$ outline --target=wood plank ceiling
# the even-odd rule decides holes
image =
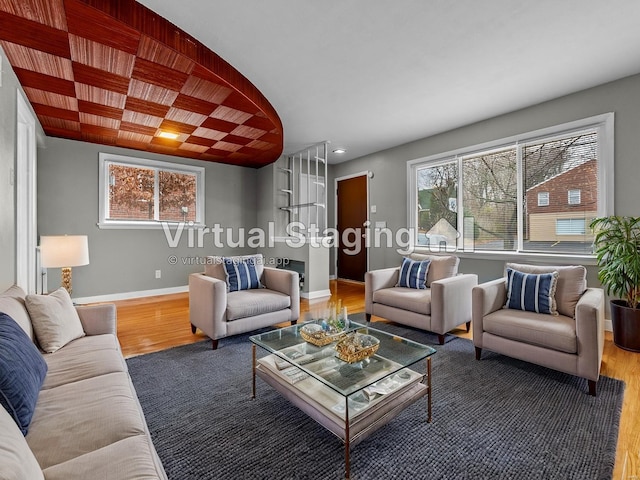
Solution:
[[[253,84],[219,56],[163,18],[133,0],[0,0],[0,42],[46,134],[50,136],[237,165],[259,167],[274,162],[283,151],[283,127],[275,109]],[[161,132],[177,134],[177,139],[159,137]]]

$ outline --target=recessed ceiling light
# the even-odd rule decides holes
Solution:
[[[179,134],[168,132],[161,131],[158,135],[158,137],[170,139],[176,140],[179,136]]]
[[[338,148],[333,150],[333,153],[340,154],[346,153],[346,150],[342,148]]]

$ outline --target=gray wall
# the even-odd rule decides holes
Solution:
[[[226,237],[221,238],[224,248],[215,248],[212,235],[205,235],[203,248],[189,247],[187,231],[183,232],[178,247],[170,248],[162,229],[102,229],[98,228],[98,152],[108,152],[135,157],[147,158],[170,162],[205,166],[205,224],[210,227],[217,223],[223,228],[233,228],[233,241],[238,241],[240,228],[248,230],[256,225],[257,183],[257,170],[247,168],[179,158],[56,138],[47,138],[46,147],[38,150],[38,235],[85,234],[89,237],[90,265],[73,268],[73,297],[82,297],[160,289],[187,285],[189,273],[204,270],[201,264],[189,264],[190,259],[210,255],[252,252],[251,248],[235,249],[228,248]],[[49,291],[60,285],[60,269],[49,269]],[[175,266],[169,263],[169,256],[177,256],[178,262]],[[155,279],[155,270],[162,270],[162,279]]]
[[[412,160],[517,134],[609,112],[615,112],[615,214],[640,216],[640,104],[640,75],[636,75],[531,107],[410,143],[391,149],[332,166],[331,177],[339,177],[365,170],[373,171],[375,175],[370,184],[370,203],[377,206],[377,213],[370,214],[371,222],[386,221],[389,228],[395,230],[407,226],[407,185],[406,162]],[[481,282],[501,276],[505,259],[483,260],[476,258],[462,258],[460,266],[461,272],[477,272]],[[400,255],[392,248],[370,248],[370,269],[399,265]],[[589,267],[588,281],[591,286],[598,286],[596,266]],[[333,212],[335,197],[330,196],[329,212]]]

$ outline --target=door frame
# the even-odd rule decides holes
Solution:
[[[361,176],[365,176],[366,180],[366,221],[370,229],[370,185],[371,171],[361,171],[356,173],[334,178],[334,223],[337,232],[338,206],[338,182]],[[342,239],[338,239],[337,245],[334,246],[334,266],[335,278],[339,279],[338,264],[338,254],[337,250]],[[367,272],[369,269],[370,256],[369,253],[369,247],[365,241],[366,264]]]
[[[28,293],[36,293],[38,287],[37,264],[37,171],[35,118],[29,107],[27,101],[19,90],[17,91],[16,136],[16,191],[15,195],[16,207],[16,283]]]

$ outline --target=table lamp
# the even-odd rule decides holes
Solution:
[[[88,238],[86,235],[60,235],[58,236],[41,236],[40,242],[41,264],[43,268],[62,268],[62,285],[71,295],[72,291],[72,280],[71,267],[89,265]]]

